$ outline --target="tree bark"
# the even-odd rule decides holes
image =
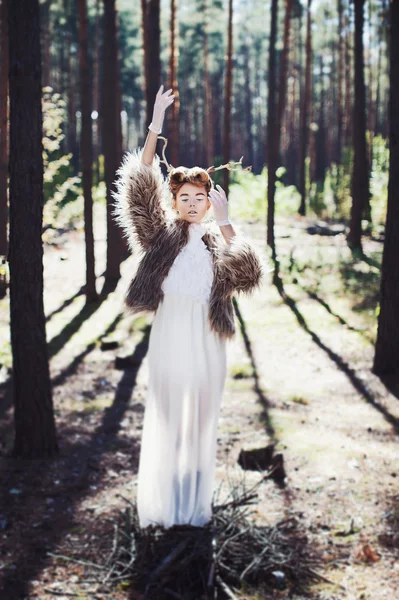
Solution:
[[[85,291],[87,301],[93,301],[97,299],[95,272],[93,218],[92,181],[93,148],[92,141],[92,123],[91,116],[92,108],[91,97],[92,89],[90,77],[90,73],[88,39],[88,21],[86,0],[78,0],[79,42],[80,95],[81,112],[82,116],[81,120],[80,147],[84,203],[85,241],[86,263],[86,287]]]
[[[353,118],[353,134],[354,162],[351,185],[352,195],[352,202],[350,224],[350,229],[347,238],[348,244],[351,248],[361,251],[362,247],[361,240],[361,223],[363,212],[369,201],[369,176],[367,156],[366,137],[365,83],[364,76],[363,37],[364,15],[364,4],[365,0],[354,0],[355,8],[355,99]]]
[[[274,231],[275,190],[276,180],[276,171],[279,158],[280,148],[281,131],[280,131],[286,103],[287,71],[288,54],[289,50],[290,24],[292,5],[292,0],[286,0],[285,5],[285,11],[283,41],[283,49],[281,59],[279,78],[278,95],[276,106],[276,116],[274,125],[272,125],[272,136],[268,141],[272,144],[269,148],[268,183],[268,222],[267,241],[272,250],[273,256],[275,252]],[[271,67],[270,58],[272,39],[274,37],[273,44],[275,47],[277,28],[276,24],[275,29],[274,36],[270,35],[269,66],[269,81],[271,78],[270,68],[272,67],[273,73],[273,77],[275,77],[275,66]],[[273,24],[273,18],[274,2],[272,2],[272,11],[271,20]],[[271,122],[269,114],[268,119],[268,128]],[[275,18],[277,18],[277,3],[276,6],[276,14]],[[270,80],[269,84],[269,95],[270,91]]]
[[[343,128],[343,94],[344,72],[344,64],[343,57],[344,59],[343,36],[343,0],[338,0],[338,55],[337,96],[337,103],[336,107],[337,111],[337,133],[336,156],[337,165],[341,164],[341,163]]]
[[[10,275],[10,316],[13,365],[13,387],[15,435],[13,456],[31,458],[52,457],[58,453],[50,378],[43,301],[43,252],[42,239],[43,183],[41,81],[40,23],[39,16],[39,0],[9,0],[9,52],[10,60],[9,79],[10,101],[10,232],[9,253]]]
[[[224,110],[223,144],[223,164],[229,162],[230,158],[231,110],[232,78],[232,63],[233,41],[232,25],[233,17],[233,4],[232,0],[229,0],[228,17],[228,33],[226,58],[225,79]],[[228,193],[229,183],[229,169],[223,169],[223,186],[226,193]]]
[[[119,135],[120,127],[116,121],[121,118],[118,114],[118,105],[117,92],[118,88],[117,49],[117,34],[115,0],[104,0],[104,16],[103,20],[104,32],[103,72],[104,76],[102,101],[103,99],[103,127],[104,160],[107,206],[107,251],[105,281],[105,286],[107,290],[113,289],[120,277],[120,264],[123,259],[125,248],[123,243],[121,231],[118,227],[112,215],[113,198],[112,193],[117,170],[122,160]]]
[[[267,161],[268,173],[267,194],[268,198],[267,211],[267,244],[271,247],[273,259],[276,257],[275,250],[274,221],[274,207],[275,185],[276,177],[275,173],[277,166],[278,147],[277,140],[278,130],[276,124],[277,103],[276,100],[277,85],[276,76],[276,50],[277,30],[278,0],[272,0],[271,9],[271,25],[269,43],[268,76],[268,106],[267,129]]]
[[[147,31],[146,36],[145,58],[147,66],[146,93],[147,110],[146,129],[151,122],[156,95],[161,84],[160,44],[160,0],[147,0],[147,4],[145,22],[145,27]]]
[[[101,33],[100,21],[101,23],[100,6],[101,0],[96,0],[96,7],[94,52],[93,77],[93,111],[97,112],[97,117],[94,121],[95,124],[93,149],[94,159],[96,166],[96,180],[99,181],[100,177],[100,164],[99,157],[101,153],[101,122],[100,85],[100,41]]]
[[[6,256],[8,252],[7,226],[8,220],[7,184],[8,174],[8,42],[8,0],[1,0],[0,9],[0,54],[1,58],[0,63],[0,256]],[[2,297],[4,290],[0,290],[0,297]]]
[[[50,49],[51,45],[50,26],[50,0],[46,0],[40,5],[41,15],[41,29],[42,51],[42,86],[45,87],[50,86]]]
[[[253,151],[252,122],[253,124],[253,92],[251,88],[251,65],[249,39],[249,32],[246,40],[245,40],[243,48],[245,60],[244,68],[245,72],[245,88],[244,92],[245,96],[244,105],[244,111],[245,119],[243,119],[243,126],[245,127],[246,133],[245,139],[248,156],[247,160],[249,165],[253,165],[254,156]]]
[[[301,196],[301,201],[299,209],[299,215],[306,215],[306,158],[308,149],[309,135],[309,107],[311,83],[312,46],[311,45],[311,25],[312,21],[311,12],[311,0],[308,0],[307,17],[306,46],[305,82],[302,97],[300,123],[300,158],[299,181],[299,192]]]
[[[169,118],[169,122],[170,126],[169,130],[170,146],[170,163],[177,168],[178,164],[179,150],[179,119],[180,101],[177,77],[178,55],[178,41],[177,28],[176,5],[176,0],[171,0],[170,36],[170,50],[169,73],[169,89],[172,89],[175,99],[170,107]]]
[[[203,0],[202,8],[203,16],[203,53],[204,75],[204,82],[205,92],[204,105],[205,137],[205,163],[207,167],[212,166],[214,155],[213,141],[212,122],[212,94],[210,82],[210,78],[208,65],[209,61],[208,44],[208,8],[206,0]]]
[[[387,374],[399,375],[399,321],[398,317],[399,297],[399,173],[398,165],[399,161],[399,2],[395,0],[390,3],[390,100],[389,109],[390,131],[390,163],[387,210],[380,293],[380,310],[378,320],[378,328],[373,368],[373,372],[380,375]]]

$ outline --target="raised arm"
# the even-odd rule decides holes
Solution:
[[[170,88],[167,92],[163,93],[163,85],[161,85],[157,93],[154,105],[152,120],[149,126],[149,131],[145,143],[142,156],[143,164],[151,165],[154,157],[158,135],[161,133],[165,114],[167,107],[173,103],[175,96],[169,93],[173,91]]]
[[[127,152],[120,167],[117,172],[117,177],[115,182],[116,190],[113,194],[114,200],[112,212],[114,219],[122,229],[131,250],[138,244],[145,250],[149,249],[154,243],[161,232],[167,225],[168,220],[166,207],[164,202],[167,194],[167,184],[163,177],[160,165],[160,159],[155,153],[156,144],[158,135],[161,131],[166,108],[173,102],[174,96],[169,94],[170,90],[163,95],[161,86],[157,94],[154,107],[153,119],[149,127],[149,131],[143,148],[137,148],[132,152]]]

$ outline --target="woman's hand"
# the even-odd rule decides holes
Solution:
[[[211,189],[208,196],[214,211],[214,213],[217,225],[221,226],[231,224],[228,215],[228,203],[226,195],[224,191],[220,185],[216,185],[216,189]]]
[[[161,134],[166,109],[169,105],[173,103],[175,97],[172,93],[170,96],[170,92],[172,92],[172,88],[167,91],[168,92],[163,93],[163,85],[161,85],[157,93],[154,106],[152,120],[151,124],[149,125],[149,129],[157,134]]]

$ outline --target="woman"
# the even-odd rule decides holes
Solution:
[[[158,135],[161,131],[166,108],[175,100],[169,89],[165,94],[161,85],[156,97],[152,120],[144,147],[126,155],[117,175],[114,216],[122,228],[131,248],[139,246],[143,253],[136,275],[130,284],[125,297],[126,306],[134,313],[144,310],[155,312],[150,336],[148,355],[149,375],[138,476],[137,503],[140,526],[161,525],[167,528],[175,524],[205,525],[211,518],[218,418],[226,374],[226,340],[235,334],[232,294],[237,291],[249,292],[261,285],[263,266],[255,251],[245,239],[237,235],[229,219],[227,198],[221,187],[215,190],[208,171],[200,168],[168,167],[168,182],[163,179],[155,149]],[[212,233],[202,222],[211,206],[222,235]]]

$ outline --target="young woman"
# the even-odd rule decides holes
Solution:
[[[117,175],[114,215],[128,240],[131,249],[139,247],[143,254],[136,274],[130,284],[125,297],[125,304],[133,314],[143,310],[155,312],[149,341],[148,358],[149,375],[138,476],[137,503],[140,526],[161,525],[167,528],[175,524],[205,525],[211,519],[218,418],[226,374],[226,340],[235,334],[232,295],[238,291],[249,292],[260,285],[264,270],[260,258],[248,242],[236,233],[229,219],[227,198],[221,186],[215,188],[208,172],[202,168],[168,167],[169,177],[164,181],[155,149],[158,135],[161,131],[166,109],[175,99],[170,90],[164,93],[161,85],[156,97],[152,120],[144,147],[126,155]],[[211,206],[222,235],[214,233],[202,222]]]

